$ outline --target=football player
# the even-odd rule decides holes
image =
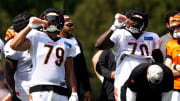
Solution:
[[[166,54],[166,44],[168,41],[173,40],[173,36],[171,32],[170,31],[170,18],[172,17],[178,13],[178,11],[169,11],[165,16],[165,20],[164,18],[166,26],[167,30],[166,28],[166,34],[164,34],[164,35],[160,37],[161,41],[161,43],[160,48],[163,54],[163,60],[165,60]]]
[[[157,49],[159,50],[155,50],[156,54],[152,54],[156,56],[159,51],[160,41],[159,37],[156,33],[144,31],[148,24],[148,16],[143,10],[139,9],[133,9],[128,11],[127,11],[125,15],[134,23],[131,25],[127,24],[128,19],[121,22],[120,22],[118,17],[115,17],[115,19],[114,23],[108,31],[107,31],[98,38],[96,42],[95,47],[98,49],[107,49],[111,48],[115,56],[116,65],[115,76],[115,80],[114,84],[115,88],[115,99],[116,101],[120,101],[121,91],[121,87],[127,79],[129,76],[131,72],[138,64],[143,63],[151,63],[153,60],[152,55],[151,57],[153,49]],[[126,26],[123,29],[122,26]],[[158,58],[158,57],[159,56],[155,57]],[[159,59],[154,59],[157,60]]]
[[[166,43],[166,55],[165,64],[172,70],[174,77],[174,90],[172,95],[172,99],[169,101],[180,101],[180,91],[179,93],[180,89],[180,13],[177,14],[173,17],[170,19],[171,24],[170,22],[170,30],[172,34],[173,32],[173,36],[174,40],[171,40]]]
[[[60,37],[62,37],[67,38],[72,40],[75,45],[76,49],[76,55],[77,56],[73,57],[73,62],[75,74],[76,79],[77,83],[77,91],[79,99],[79,101],[90,101],[91,99],[91,89],[89,80],[89,76],[87,68],[86,61],[84,55],[82,46],[80,41],[73,35],[74,33],[73,34],[74,26],[72,20],[68,15],[64,15],[65,22],[64,25],[62,32],[60,33]]]
[[[74,73],[72,58],[75,54],[76,50],[73,44],[70,39],[62,38],[58,37],[58,36],[62,29],[64,25],[64,18],[62,13],[58,10],[54,8],[48,8],[41,13],[40,18],[42,19],[40,19],[36,17],[31,17],[29,23],[21,32],[16,35],[10,44],[11,49],[22,51],[29,50],[30,54],[32,58],[33,68],[32,72],[33,71],[31,80],[30,95],[30,100],[33,101],[68,101],[67,93],[67,84],[71,89],[71,95],[69,99],[69,101],[78,101],[78,99],[76,87],[76,81]],[[37,28],[38,26],[43,24],[43,32],[34,29],[32,28]],[[48,22],[48,24],[46,23],[44,22]]]
[[[171,70],[168,67],[161,63],[142,63],[133,69],[128,79],[125,84],[122,88],[124,92],[123,91],[123,96],[121,96],[122,101],[170,101],[173,88],[174,81],[173,80],[173,74]]]
[[[29,101],[29,87],[28,80],[29,82],[31,78],[32,66],[32,61],[29,52],[27,51],[21,52],[23,51],[16,51],[10,48],[10,42],[11,42],[13,37],[24,28],[26,27],[29,22],[29,19],[32,15],[28,13],[21,13],[14,17],[12,22],[13,22],[12,26],[6,31],[6,40],[8,41],[5,45],[4,49],[4,53],[6,58],[5,77],[6,77],[8,83],[8,87],[11,93],[12,97],[12,101],[13,101],[16,99],[16,95],[20,100],[25,101]]]

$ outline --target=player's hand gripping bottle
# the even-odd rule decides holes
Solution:
[[[35,17],[31,17],[28,25],[32,28],[37,28],[44,25],[47,26],[48,26],[48,21],[40,19],[40,18]]]
[[[133,21],[132,21],[126,17],[126,16],[119,13],[118,12],[115,16],[115,20],[113,25],[112,25],[110,29],[113,31],[116,31],[114,30],[122,28],[126,26],[132,26],[133,25]]]
[[[133,25],[133,21],[127,18],[126,16],[119,13],[118,12],[115,16],[115,19],[117,19],[119,23],[126,22],[127,25],[132,26]]]

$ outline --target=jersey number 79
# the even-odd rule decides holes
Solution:
[[[56,47],[58,48],[55,48],[56,54],[55,54],[57,58],[57,61],[56,59],[55,63],[57,66],[61,66],[62,61],[63,63],[64,57],[64,49],[60,47]],[[44,64],[48,64],[49,60],[49,59],[54,48],[54,46],[50,45],[47,45],[47,44],[43,46],[49,48],[48,52],[45,59],[44,60]]]

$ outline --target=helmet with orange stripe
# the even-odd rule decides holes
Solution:
[[[64,19],[66,23],[66,21],[71,22],[72,22],[72,20],[68,15],[64,15]]]
[[[14,26],[10,26],[7,30],[6,32],[5,39],[7,41],[11,39],[16,35],[14,30],[13,27]]]
[[[141,9],[137,8],[135,9],[133,9],[126,12],[126,14],[127,18],[128,18],[133,21],[133,25],[127,28],[127,30],[128,30],[133,34],[137,34],[142,35],[140,34],[144,31],[148,24],[148,16],[146,12]]]
[[[180,38],[180,13],[177,13],[174,17],[170,18],[170,30],[172,34],[173,32],[173,37],[176,38]]]
[[[180,13],[179,13],[174,16],[175,17],[170,18],[170,27],[176,27],[180,26]]]
[[[54,8],[49,8],[47,9],[41,13],[40,18],[44,20],[48,21],[48,26],[44,29],[47,31],[52,33],[58,31],[59,31],[63,28],[64,24],[64,18],[62,13],[58,10]],[[54,24],[50,22],[55,22],[58,24]]]

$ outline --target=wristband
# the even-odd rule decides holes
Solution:
[[[38,23],[34,24],[36,23],[29,23],[28,25],[31,29],[35,29],[39,27],[42,27],[43,25],[44,24]]]
[[[177,64],[174,64],[173,69],[176,70],[178,70],[176,68]]]
[[[113,31],[117,30],[116,29],[116,28],[113,24],[110,29]]]
[[[30,23],[27,25],[31,28],[33,28],[33,24],[31,23]]]

